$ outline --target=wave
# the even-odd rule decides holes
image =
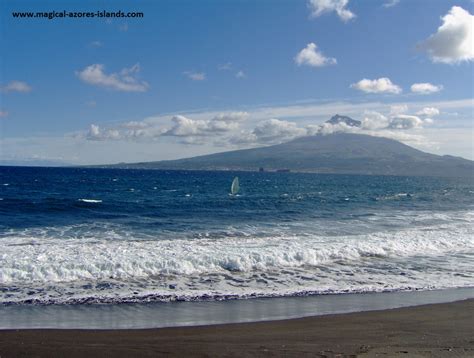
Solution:
[[[92,301],[103,302],[118,300],[179,300],[244,298],[289,295],[441,288],[474,286],[474,240],[471,223],[457,223],[390,232],[386,231],[363,235],[325,236],[305,235],[262,237],[230,236],[215,238],[135,240],[104,240],[92,237],[75,239],[22,237],[2,237],[3,249],[0,256],[0,302],[70,302]]]
[[[88,203],[102,203],[102,200],[96,199],[79,199],[77,200],[83,202]]]

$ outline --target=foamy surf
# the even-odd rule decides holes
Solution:
[[[148,302],[152,301],[225,299],[358,292],[374,292],[465,287],[474,286],[474,240],[470,225],[454,224],[390,232],[379,232],[366,235],[326,237],[319,236],[267,237],[237,237],[186,239],[101,241],[94,239],[62,239],[52,238],[37,240],[31,237],[3,237],[4,250],[0,255],[0,303]],[[430,270],[419,270],[426,266]]]
[[[78,199],[78,201],[88,203],[102,203],[102,200],[98,199]]]

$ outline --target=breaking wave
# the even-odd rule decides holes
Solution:
[[[176,300],[219,299],[352,292],[368,292],[474,286],[474,238],[470,224],[444,224],[438,226],[369,234],[327,237],[314,235],[258,237],[235,235],[189,239],[133,240],[98,240],[92,237],[67,239],[54,237],[37,239],[26,236],[19,237],[11,236],[2,238],[3,250],[0,256],[0,303],[23,303],[27,302],[48,303],[165,301]]]

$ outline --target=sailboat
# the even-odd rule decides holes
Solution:
[[[236,195],[238,192],[240,188],[239,182],[239,178],[237,177],[236,176],[233,180],[231,187],[231,195]]]

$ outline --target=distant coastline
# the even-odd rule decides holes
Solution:
[[[181,159],[150,162],[126,163],[86,166],[94,168],[146,169],[181,170],[232,171],[274,172],[292,172],[330,174],[370,175],[414,176],[455,177],[474,177],[474,162],[463,158],[448,156],[440,156],[423,152],[391,139],[360,134],[334,133],[334,134],[303,137],[281,144],[251,149],[244,149]]]

